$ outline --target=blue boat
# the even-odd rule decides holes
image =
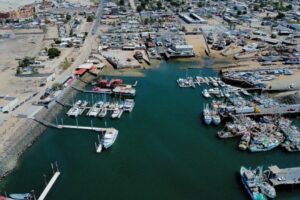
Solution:
[[[29,193],[18,194],[14,193],[16,194],[11,194],[8,196],[14,200],[31,200],[32,199],[32,195]]]

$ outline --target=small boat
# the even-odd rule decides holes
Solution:
[[[102,108],[99,114],[98,113],[98,117],[103,118],[107,115],[107,109],[106,108]]]
[[[205,88],[205,91],[204,89],[202,93],[205,98],[210,98],[211,96],[207,90]]]
[[[31,200],[32,199],[32,195],[29,193],[26,193],[22,194],[9,194],[9,197],[15,200]]]
[[[120,118],[123,112],[123,110],[117,108],[117,109],[114,110],[111,116],[112,119],[119,118]]]

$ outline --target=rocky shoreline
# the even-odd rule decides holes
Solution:
[[[2,179],[14,170],[17,166],[19,158],[28,148],[34,144],[34,143],[42,134],[42,133],[48,128],[32,119],[24,118],[17,120],[22,124],[20,129],[16,129],[15,131],[22,131],[21,137],[11,139],[13,140],[9,151],[5,152],[4,154],[0,156],[0,179]],[[35,115],[36,118],[41,119],[48,121],[53,121],[58,114],[62,111],[63,107],[58,104],[53,102],[49,108],[44,108]],[[59,97],[59,100],[68,101],[70,100],[72,94],[77,93],[77,91],[74,91],[70,85],[68,88],[64,89]],[[93,79],[94,77],[90,75],[83,76],[84,81],[76,80],[72,85],[78,88],[84,88],[87,82]],[[9,134],[14,134],[13,132]]]

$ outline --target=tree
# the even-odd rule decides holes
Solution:
[[[66,20],[69,21],[71,19],[71,15],[67,14],[66,16]]]
[[[137,12],[141,12],[143,9],[144,8],[140,5],[138,6],[137,7]]]
[[[87,18],[87,22],[92,22],[94,19],[94,17],[92,16],[88,16]]]
[[[279,19],[281,19],[285,17],[285,14],[281,12],[278,12],[278,15],[274,18]]]
[[[157,6],[160,10],[162,7],[162,2],[160,1],[157,2]]]
[[[60,56],[60,52],[61,54],[60,50],[59,50],[56,48],[49,48],[48,51],[48,55],[50,59],[52,59],[56,57]]]
[[[239,9],[237,12],[237,16],[241,15],[242,13]]]
[[[119,3],[119,5],[124,6],[124,0],[120,0]]]
[[[293,8],[294,7],[290,4],[286,6],[286,10],[292,10]]]

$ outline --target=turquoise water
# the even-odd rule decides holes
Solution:
[[[216,136],[216,132],[223,127],[204,126],[200,117],[203,105],[207,101],[202,98],[201,89],[181,89],[176,84],[176,79],[180,76],[185,76],[186,72],[182,67],[192,67],[199,64],[196,62],[172,62],[163,62],[159,68],[145,71],[146,77],[140,78],[126,78],[126,82],[138,81],[135,111],[129,114],[124,114],[120,120],[106,120],[108,126],[116,127],[119,131],[119,136],[111,149],[100,154],[95,153],[94,143],[97,139],[96,133],[87,131],[48,129],[33,146],[24,153],[20,160],[18,168],[1,183],[1,191],[14,192],[25,192],[34,189],[39,194],[43,186],[43,174],[49,174],[51,162],[57,161],[62,174],[47,198],[51,200],[104,199],[202,199],[210,200],[219,199],[241,200],[249,198],[240,183],[238,172],[241,165],[250,166],[277,164],[281,167],[291,167],[300,165],[300,157],[298,153],[285,153],[281,148],[269,152],[253,154],[239,151],[237,147],[239,141],[235,139],[220,140]],[[291,189],[289,190],[278,190],[278,199],[299,199],[300,189]],[[187,70],[189,75],[217,76],[217,72],[211,69],[207,63],[207,68]],[[89,125],[91,119],[83,116],[79,118],[79,125]],[[105,121],[97,119],[93,119],[94,126],[104,126]],[[64,117],[64,123],[75,124],[75,120],[66,118],[63,113],[58,118]],[[85,94],[79,93],[75,98],[92,98]]]

